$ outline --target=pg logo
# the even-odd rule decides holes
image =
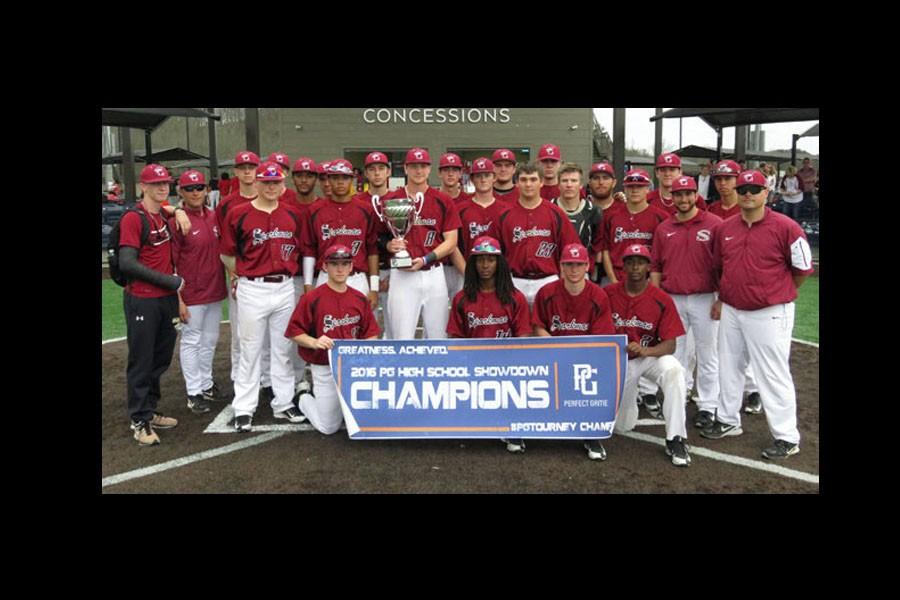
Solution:
[[[594,379],[599,371],[593,368],[588,364],[573,364],[574,386],[576,391],[586,395],[597,395],[598,391],[598,382]]]

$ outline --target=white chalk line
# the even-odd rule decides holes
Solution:
[[[726,454],[695,446],[690,445],[690,454],[736,465],[750,468],[794,479],[808,483],[819,484],[819,476],[767,463]],[[665,439],[636,432],[627,432],[614,434],[662,446],[665,446]]]
[[[203,433],[220,433],[236,434],[238,433],[231,424],[234,417],[234,412],[232,404],[228,404],[220,412],[210,425],[205,429]],[[293,423],[288,423],[284,424],[258,425],[252,425],[252,432],[297,432],[312,431],[315,429],[308,423],[295,424]]]
[[[288,433],[279,431],[266,433],[262,435],[214,449],[205,451],[152,466],[134,470],[104,478],[102,482],[102,488],[132,480],[145,477],[208,459],[238,451],[276,439]]]
[[[116,338],[105,340],[102,341],[102,345],[105,345],[111,343],[119,342],[127,340],[127,337],[119,337],[121,338]],[[225,321],[220,321],[220,324],[225,324],[231,322],[228,320],[223,320]]]

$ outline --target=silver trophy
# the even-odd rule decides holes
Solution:
[[[378,195],[372,196],[372,204],[378,218],[384,223],[395,239],[403,240],[417,220],[424,204],[424,194],[419,191],[414,199],[408,197],[389,199],[383,202]],[[390,261],[391,268],[400,269],[411,267],[413,261],[408,251],[402,249],[393,256]]]

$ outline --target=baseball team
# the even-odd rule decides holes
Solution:
[[[558,145],[545,144],[534,163],[517,165],[516,153],[505,148],[471,162],[472,195],[462,190],[463,160],[450,152],[439,157],[440,190],[429,186],[432,160],[425,148],[410,149],[403,161],[407,184],[389,191],[390,162],[385,152],[371,151],[365,158],[366,191],[357,194],[353,164],[343,158],[319,164],[307,156],[290,163],[286,154],[274,151],[265,161],[251,151],[237,152],[233,173],[240,186],[210,211],[206,203],[208,188],[203,173],[189,169],[178,178],[179,207],[166,206],[170,175],[162,165],[147,165],[139,176],[143,201],[121,218],[120,268],[129,279],[124,296],[129,352],[127,372],[128,411],[135,440],[143,447],[161,443],[157,431],[177,426],[177,420],[159,413],[160,377],[169,366],[180,327],[180,357],[189,409],[197,415],[211,411],[211,402],[231,400],[236,432],[251,432],[257,407],[268,402],[276,419],[310,424],[325,435],[339,431],[343,421],[327,355],[335,339],[414,339],[420,316],[428,339],[626,334],[629,366],[614,431],[627,432],[636,426],[640,406],[666,423],[666,453],[677,467],[691,464],[685,403],[695,400],[699,406],[693,424],[706,439],[741,435],[741,413],[764,414],[775,442],[761,452],[766,459],[782,459],[799,452],[796,397],[789,362],[797,290],[813,271],[811,251],[803,231],[794,221],[766,207],[766,176],[724,159],[713,174],[720,200],[707,206],[694,178],[682,175],[680,157],[664,152],[655,163],[659,188],[650,193],[651,175],[638,168],[624,174],[624,194],[614,192],[618,177],[609,163],[592,164],[585,187],[580,166],[563,162]],[[212,364],[224,301],[228,301],[230,319],[232,399],[213,381]],[[598,439],[583,442],[590,460],[606,460],[607,452]],[[509,452],[525,452],[522,439],[505,439]]]

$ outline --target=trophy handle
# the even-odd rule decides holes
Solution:
[[[375,212],[377,217],[384,223],[384,216],[382,208],[382,204],[379,195],[372,195],[372,201],[373,209]]]
[[[417,220],[424,206],[424,202],[425,198],[423,192],[417,192],[414,202],[416,208],[415,215]]]

